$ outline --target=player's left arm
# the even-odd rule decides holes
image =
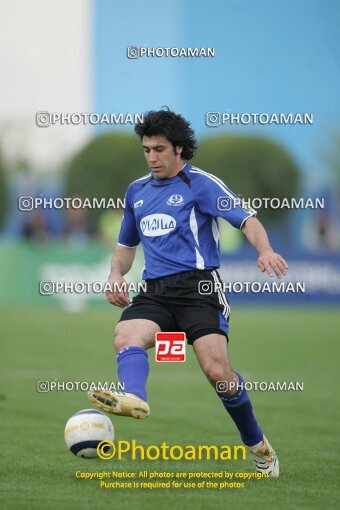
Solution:
[[[282,256],[274,252],[270,244],[267,233],[260,221],[253,216],[246,219],[242,227],[242,231],[250,243],[254,246],[258,253],[258,266],[262,272],[266,271],[269,276],[273,276],[273,271],[278,278],[280,278],[286,274],[286,269],[288,268],[288,264]]]

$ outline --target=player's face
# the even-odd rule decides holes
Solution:
[[[175,154],[173,146],[164,136],[152,136],[150,137],[144,136],[142,142],[147,163],[150,170],[153,174],[154,178],[158,180],[170,178],[175,176],[180,171],[183,166],[181,155],[183,148],[181,147],[176,147],[176,152]]]

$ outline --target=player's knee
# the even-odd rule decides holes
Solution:
[[[216,384],[219,381],[224,381],[228,383],[232,382],[234,378],[233,374],[231,371],[227,371],[223,366],[217,363],[212,363],[214,364],[209,364],[204,367],[203,368],[204,372],[206,376],[212,384]]]
[[[130,346],[134,346],[143,348],[144,347],[143,343],[144,342],[138,341],[130,334],[125,330],[127,329],[120,326],[119,322],[115,329],[114,346],[115,350],[117,353],[123,349]]]
[[[114,347],[116,352],[118,352],[123,349],[129,345],[127,337],[121,329],[120,324],[118,323],[115,329],[114,342]]]
[[[126,335],[116,331],[115,333],[114,342],[114,346],[115,350],[117,353],[123,349],[131,345]]]
[[[230,370],[221,365],[217,364],[208,365],[203,368],[205,374],[211,384],[218,393],[227,396],[233,396],[236,391],[236,384],[238,380],[237,375]]]

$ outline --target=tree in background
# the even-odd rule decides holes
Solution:
[[[66,170],[65,181],[65,196],[71,197],[90,198],[124,198],[126,190],[130,182],[148,173],[148,169],[145,162],[142,149],[139,142],[135,136],[127,134],[117,133],[107,133],[109,134],[100,135],[91,140],[80,152],[75,155]]]
[[[145,162],[142,149],[139,140],[134,135],[119,133],[109,133],[96,137],[74,156],[66,170],[65,179],[65,196],[70,197],[107,199],[111,198],[115,200],[124,198],[127,188],[131,181],[139,178],[148,173],[148,169]],[[104,241],[111,243],[117,238],[123,210],[87,210],[88,223],[96,229]]]
[[[5,164],[1,152],[0,155],[0,228],[1,228],[4,222],[5,217],[6,213],[6,209],[8,205],[8,190],[6,174],[5,169]]]
[[[245,199],[250,198],[291,198],[296,196],[299,189],[299,171],[294,161],[287,151],[277,143],[265,138],[249,136],[226,135],[205,139],[200,142],[197,156],[193,159],[193,164],[221,178],[231,190]],[[290,209],[267,209],[263,208],[259,213],[260,218],[264,220],[267,225],[279,222]]]
[[[244,198],[266,197],[289,198],[296,196],[299,183],[299,172],[290,155],[278,144],[263,138],[244,136],[226,135],[202,140],[199,144],[199,151],[192,163],[218,176],[235,192]],[[130,182],[145,175],[148,171],[139,140],[133,135],[118,133],[109,133],[95,137],[73,158],[66,170],[65,179],[65,196],[84,198],[123,198]],[[259,217],[265,220],[266,225],[282,218],[288,209],[275,209],[274,213],[269,209],[262,209]],[[98,226],[100,218],[105,212],[101,210],[88,211]]]
[[[339,194],[340,190],[340,133],[334,130],[329,132],[329,141],[328,148],[320,151],[320,156],[323,161],[326,162],[333,175],[334,178],[336,190]]]

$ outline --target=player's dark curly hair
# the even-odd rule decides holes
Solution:
[[[135,127],[135,132],[142,141],[143,136],[151,137],[152,136],[164,136],[173,145],[174,149],[178,146],[183,147],[182,158],[187,161],[193,158],[197,148],[197,142],[194,130],[190,127],[190,123],[184,119],[184,117],[171,111],[167,108],[166,110],[154,111],[150,111],[145,114],[144,113],[143,122],[138,123]]]

